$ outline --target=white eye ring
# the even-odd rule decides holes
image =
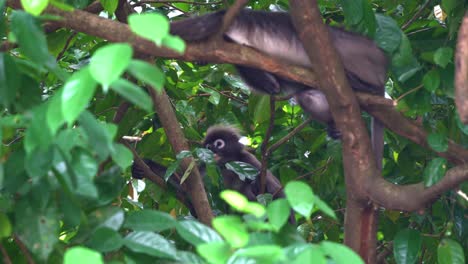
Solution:
[[[225,144],[224,140],[220,139],[216,139],[214,142],[214,147],[218,148],[216,149],[220,149],[224,148]]]

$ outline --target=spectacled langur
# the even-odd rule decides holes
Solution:
[[[267,12],[244,9],[239,13],[230,26],[224,33],[224,37],[229,41],[254,48],[273,57],[283,60],[290,63],[310,68],[312,65],[293,25],[289,14],[285,12]],[[386,75],[388,61],[383,51],[371,40],[361,35],[333,27],[328,27],[332,42],[342,61],[350,86],[355,90],[384,96]],[[321,91],[287,79],[269,72],[241,65],[235,65],[241,77],[252,90],[269,94],[286,93],[296,93],[296,98],[303,109],[321,122],[327,125],[330,136],[336,138],[340,135],[335,126],[326,98]],[[220,11],[209,14],[182,20],[171,23],[171,34],[177,35],[187,41],[202,41],[218,33],[222,26],[225,11]],[[383,145],[383,124],[374,120],[372,127],[372,143],[378,168],[381,168]]]
[[[245,181],[241,180],[238,175],[234,172],[225,168],[225,164],[229,162],[236,161],[247,163],[259,170],[261,169],[261,163],[253,154],[249,153],[239,141],[241,137],[237,129],[225,126],[213,126],[208,129],[203,145],[214,153],[216,163],[220,166],[225,188],[235,190],[245,195],[250,201],[257,201],[256,197],[260,194],[260,181],[245,179]],[[282,186],[278,179],[269,171],[266,172],[266,192],[274,195],[273,199],[277,198],[284,197]]]

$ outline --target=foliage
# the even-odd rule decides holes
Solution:
[[[266,195],[258,197],[260,203],[253,203],[232,192],[222,192],[222,183],[211,154],[198,145],[208,127],[217,123],[234,124],[241,129],[258,157],[269,121],[269,101],[267,97],[251,94],[229,65],[215,65],[159,59],[149,62],[133,58],[134,50],[126,43],[111,43],[93,36],[65,29],[45,33],[39,22],[52,18],[41,15],[48,4],[68,10],[87,6],[89,1],[21,1],[25,11],[11,10],[0,0],[0,37],[16,45],[0,52],[0,140],[0,246],[15,263],[26,263],[25,247],[35,262],[60,263],[90,262],[147,263],[158,261],[162,263],[237,263],[255,259],[258,263],[305,262],[324,263],[332,259],[337,263],[361,263],[355,253],[340,244],[343,240],[344,207],[346,200],[340,142],[328,138],[321,124],[311,123],[269,156],[269,169],[285,186],[286,198],[273,201]],[[452,165],[435,154],[447,151],[449,139],[468,148],[468,128],[460,123],[453,102],[454,51],[457,31],[466,7],[463,1],[440,1],[447,18],[438,20],[431,11],[436,3],[431,3],[413,20],[426,1],[362,1],[318,1],[326,23],[343,26],[374,38],[391,60],[386,90],[389,97],[397,99],[399,110],[407,116],[419,120],[429,134],[427,143],[435,152],[425,150],[407,139],[387,131],[385,137],[384,177],[393,183],[406,184],[424,181],[426,186],[435,185]],[[426,212],[419,214],[385,210],[379,212],[378,240],[380,247],[394,253],[384,257],[391,263],[465,263],[468,245],[467,201],[450,191],[441,196]],[[166,178],[179,169],[180,160],[190,155],[207,164],[205,184],[212,208],[218,215],[212,229],[194,220],[173,193],[151,183],[130,178],[131,151],[119,143],[123,136],[143,137],[135,147],[140,156],[153,159],[168,167]],[[147,14],[129,16],[130,27],[136,34],[181,53],[186,47],[181,40],[169,34],[165,16],[176,20],[180,14],[162,3],[137,4]],[[174,153],[158,117],[153,112],[152,99],[141,86],[159,92],[164,88],[171,100],[186,138],[193,143],[192,152]],[[293,101],[277,101],[271,143],[275,143],[307,118]],[[221,8],[217,2],[210,5],[172,3],[181,11],[192,13],[207,13]],[[254,9],[287,9],[289,4],[284,0],[272,1],[260,0],[249,4]],[[230,166],[242,179],[255,177],[257,172],[240,162]],[[102,0],[105,11],[100,15],[112,18],[118,2],[114,0]],[[296,230],[286,223],[291,207],[297,212],[298,226]],[[114,119],[115,110],[131,102],[125,115],[117,124]],[[240,213],[226,215],[231,209],[226,203]],[[459,189],[467,194],[468,187],[466,183]]]

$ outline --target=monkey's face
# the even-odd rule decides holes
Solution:
[[[231,161],[237,160],[243,149],[243,145],[239,141],[239,135],[228,129],[212,129],[211,131],[209,129],[203,144],[206,148],[211,150],[215,154],[214,157],[215,161],[219,163],[225,163]]]

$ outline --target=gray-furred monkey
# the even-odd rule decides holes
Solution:
[[[235,190],[245,195],[250,201],[257,201],[256,197],[260,194],[260,181],[253,181],[246,179],[242,181],[237,174],[230,170],[226,169],[224,165],[229,162],[235,161],[239,161],[247,163],[253,166],[259,170],[261,169],[261,163],[255,156],[244,149],[244,145],[239,141],[241,137],[238,131],[234,127],[220,126],[213,126],[208,129],[205,139],[202,145],[209,149],[215,154],[215,160],[220,167],[225,189]],[[265,191],[274,195],[273,199],[277,198],[284,197],[282,186],[278,179],[267,170]]]
[[[239,14],[224,34],[225,38],[233,42],[254,48],[273,57],[278,58],[293,64],[308,67],[312,66],[290,18],[290,14],[283,12],[267,12],[244,9]],[[377,47],[373,41],[363,36],[333,27],[328,27],[329,32],[334,46],[340,56],[349,82],[352,88],[356,90],[383,96],[388,61],[382,50]],[[237,71],[252,90],[272,94],[281,92],[292,93],[299,93],[296,98],[303,109],[321,122],[329,126],[328,130],[333,138],[338,136],[325,96],[321,91],[287,79],[265,71],[236,64]],[[221,28],[225,11],[220,11],[171,23],[171,33],[179,36],[187,41],[201,41],[217,33]],[[383,146],[383,125],[374,121],[373,128],[373,145],[379,169],[381,165]]]

